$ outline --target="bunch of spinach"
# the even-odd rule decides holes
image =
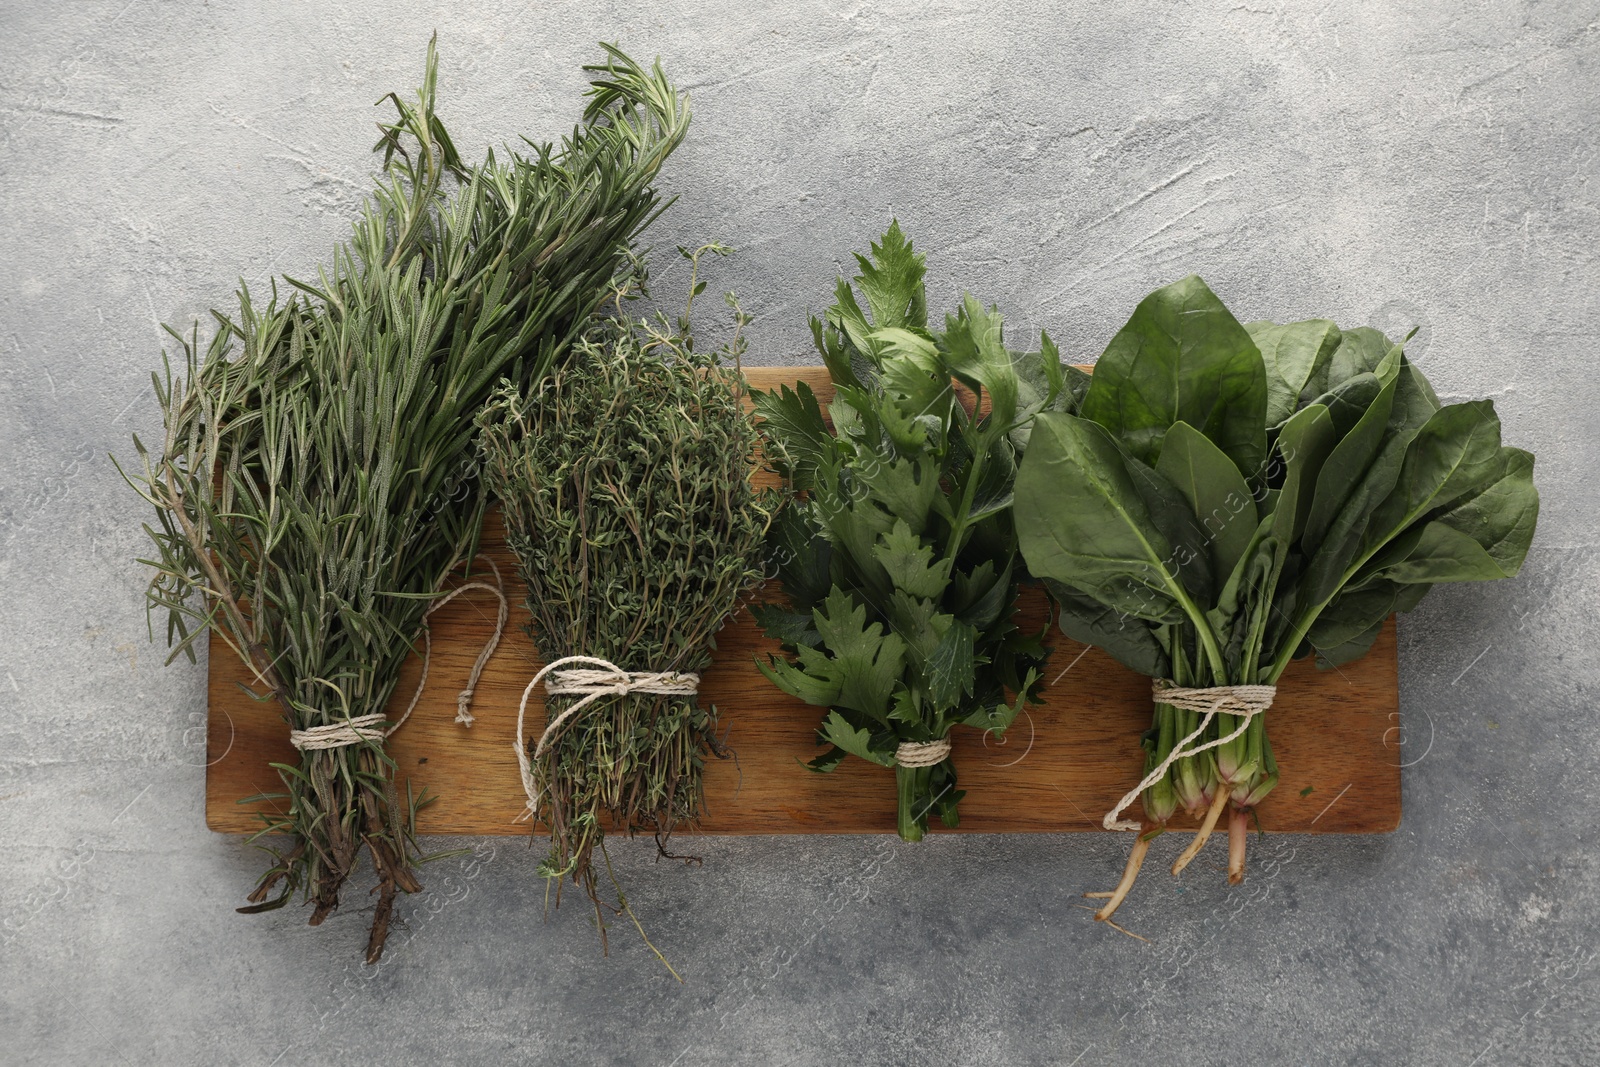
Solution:
[[[968,295],[939,332],[928,325],[922,261],[895,222],[868,257],[856,256],[862,273],[851,282],[841,278],[825,320],[812,319],[813,336],[836,390],[827,418],[809,386],[756,395],[766,455],[794,492],[769,533],[769,553],[788,603],[758,606],[755,617],[794,659],[775,657],[760,668],[783,691],[828,711],[817,733],[831,748],[809,766],[830,772],[849,754],[896,770],[899,836],[920,840],[934,811],[948,827],[958,823],[956,771],[947,754],[931,766],[907,765],[907,743],[936,758],[957,723],[1001,733],[1032,695],[1045,659],[1044,634],[1021,633],[1012,619],[1019,582],[1025,577],[1011,512],[1014,479],[1032,417],[1041,410],[1066,410],[1082,396],[1086,375],[1062,366],[1048,335],[1037,352],[1017,353],[1004,347],[1000,314]]]
[[[1511,577],[1521,568],[1539,512],[1529,452],[1503,446],[1491,400],[1443,405],[1403,348],[1369,327],[1342,331],[1328,320],[1241,325],[1198,277],[1189,277],[1148,295],[1105,351],[1078,413],[1041,413],[1017,481],[1016,521],[1023,557],[1056,597],[1064,633],[1102,648],[1134,670],[1187,687],[1276,684],[1291,659],[1315,653],[1325,666],[1364,655],[1391,612],[1411,610],[1434,583]],[[1181,758],[1143,794],[1145,825],[1123,881],[1099,916],[1108,918],[1130,886],[1146,846],[1180,806],[1207,818],[1174,872],[1192,857],[1230,799],[1230,882],[1242,878],[1247,816],[1279,777],[1260,713],[1235,740],[1192,758]],[[1148,768],[1157,768],[1201,720],[1199,714],[1156,703],[1153,729],[1145,736]],[[1240,731],[1238,716],[1217,715],[1205,738],[1221,739]]]

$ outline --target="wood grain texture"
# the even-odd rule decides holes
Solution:
[[[1000,743],[964,726],[953,733],[964,832],[1051,832],[1100,830],[1100,817],[1139,779],[1143,760],[1138,738],[1151,722],[1150,683],[1098,651],[1056,634],[1043,705],[1032,705]],[[427,687],[410,721],[387,743],[402,780],[439,796],[418,818],[425,834],[526,834],[528,824],[513,821],[525,804],[512,750],[518,700],[541,661],[522,627],[527,616],[497,513],[487,519],[482,546],[507,577],[511,629],[477,685],[472,728],[454,723],[456,696],[493,625],[494,598],[478,591],[460,596],[433,616],[433,653]],[[801,764],[816,755],[815,730],[821,712],[778,691],[755,670],[755,659],[778,651],[743,613],[722,632],[714,664],[704,675],[701,696],[715,706],[736,760],[712,761],[706,772],[707,813],[698,832],[721,834],[844,833],[895,832],[894,772],[851,757],[829,776],[812,773]],[[1334,671],[1320,671],[1307,660],[1290,665],[1267,717],[1281,782],[1259,809],[1261,828],[1274,832],[1377,833],[1394,831],[1401,815],[1396,623],[1391,618],[1367,657]],[[248,833],[261,827],[255,811],[274,802],[240,802],[282,788],[271,762],[298,762],[274,705],[256,702],[240,688],[248,673],[225,645],[211,640],[206,815],[211,830]],[[804,379],[826,404],[832,393],[822,368],[751,368],[746,375],[760,389]],[[411,658],[389,710],[398,716],[414,691],[421,660]],[[1045,597],[1036,589],[1025,593],[1020,612],[1035,627],[1044,617]],[[529,704],[529,732],[541,729],[544,712],[536,696]]]

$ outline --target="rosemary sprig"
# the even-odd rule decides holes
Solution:
[[[287,279],[295,291],[259,306],[241,286],[237,314],[213,313],[218,327],[207,343],[172,332],[183,350],[182,371],[155,378],[166,434],[156,454],[134,438],[141,466],[126,478],[157,511],[149,607],[167,613],[171,660],[213,632],[252,667],[256,696],[275,701],[290,728],[303,730],[383,711],[447,578],[475,556],[485,501],[473,446],[473,419],[502,378],[530,386],[557,364],[627,268],[631,240],[665,207],[650,183],[689,125],[688,105],[656,66],[647,72],[612,45],[595,74],[583,123],[558,145],[536,145],[466,168],[435,111],[437,54],[430,41],[424,83],[412,101],[390,93],[397,118],[378,127],[385,168],[352,234],[312,282]],[[368,944],[368,963],[380,957],[397,890],[418,891],[414,814],[429,798],[395,795],[394,766],[377,740],[305,753],[298,766],[280,765],[285,805],[255,837],[286,834],[244,911],[280,908],[302,887],[313,904],[313,926],[332,912],[363,850],[372,858],[381,893]]]

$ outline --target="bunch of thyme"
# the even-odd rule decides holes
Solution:
[[[418,891],[414,815],[424,798],[397,796],[381,716],[448,577],[475,557],[485,501],[473,446],[473,419],[502,378],[529,385],[547,373],[588,325],[627,265],[631,239],[663,208],[650,182],[687,130],[689,109],[658,68],[646,71],[612,46],[595,74],[583,123],[564,141],[465,167],[435,111],[436,51],[430,41],[424,84],[412,102],[390,93],[398,117],[380,127],[384,169],[355,229],[313,284],[287,279],[295,292],[261,306],[241,287],[237,315],[214,312],[218,327],[208,343],[178,334],[187,374],[154,378],[166,431],[158,454],[134,439],[141,462],[129,482],[158,511],[149,606],[167,612],[171,660],[213,633],[251,666],[254,696],[276,702],[291,731],[365,722],[359,742],[303,750],[299,766],[277,765],[286,790],[257,836],[288,835],[286,849],[263,845],[275,858],[241,912],[279,908],[301,887],[314,905],[313,926],[330,915],[363,850],[370,854],[381,892],[368,941],[368,963],[381,956],[397,890]]]
[[[576,345],[570,360],[531,390],[505,382],[481,418],[485,477],[502,504],[507,534],[528,589],[529,631],[548,665],[568,656],[594,657],[627,672],[697,674],[710,663],[716,634],[762,577],[763,541],[775,502],[752,486],[757,433],[743,405],[744,383],[736,363],[744,345],[739,332],[716,353],[696,352],[687,314],[704,283],[691,278],[688,308],[677,324],[628,318],[619,288],[615,316]],[[604,903],[597,887],[595,850],[610,869],[603,842],[607,827],[654,834],[662,854],[672,829],[694,820],[702,809],[702,769],[707,755],[723,755],[715,733],[715,710],[689,694],[629,692],[592,701],[558,724],[574,698],[552,694],[546,702],[550,726],[520,740],[533,755],[527,780],[538,815],[550,832],[551,852],[540,873],[558,884],[569,876],[593,903],[604,946],[607,910],[635,918],[618,886],[616,906]],[[701,254],[727,251],[715,245],[682,253],[697,265]],[[732,300],[739,328],[747,321]]]

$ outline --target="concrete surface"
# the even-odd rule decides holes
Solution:
[[[0,5],[8,58],[0,72],[0,588],[0,1062],[145,1064],[436,1063],[799,1064],[1600,1064],[1600,728],[1597,721],[1596,362],[1600,4],[1582,3],[1001,3],[519,4],[114,3]],[[415,85],[433,28],[440,32],[442,110],[462,148],[567,129],[598,37],[662,59],[695,99],[695,128],[664,179],[682,197],[654,235],[659,247],[713,237],[744,249],[711,280],[746,295],[759,362],[807,361],[806,311],[825,305],[835,272],[896,214],[929,256],[936,308],[967,287],[1088,359],[1148,289],[1199,270],[1239,314],[1423,327],[1423,365],[1445,395],[1496,397],[1510,441],[1536,451],[1545,512],[1527,569],[1514,582],[1439,591],[1402,624],[1406,818],[1392,837],[1267,839],[1244,888],[1223,886],[1220,853],[1175,883],[1156,864],[1120,917],[1147,945],[1090,922],[1077,893],[1112,881],[1127,842],[1088,835],[938,839],[917,847],[861,837],[705,841],[703,870],[650,864],[647,845],[618,849],[635,900],[687,982],[677,986],[623,930],[606,960],[577,908],[543,921],[534,855],[517,839],[492,840],[435,867],[378,969],[360,966],[364,900],[312,931],[297,908],[255,919],[233,914],[262,860],[202,825],[204,668],[162,665],[142,615],[142,508],[104,459],[158,425],[147,384],[162,342],[157,322],[183,323],[274,271],[304,272],[341,236],[365,186],[378,96]]]

